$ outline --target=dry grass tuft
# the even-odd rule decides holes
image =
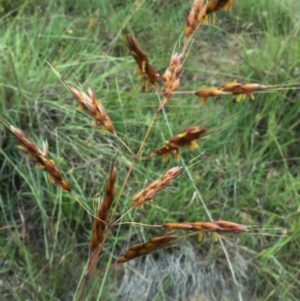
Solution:
[[[236,287],[232,279],[230,270],[222,249],[219,244],[208,240],[199,245],[189,240],[185,240],[170,249],[163,250],[153,256],[149,255],[142,260],[133,260],[128,262],[125,266],[119,264],[118,275],[123,271],[123,274],[118,288],[119,294],[116,301],[131,300],[153,301],[159,295],[163,295],[165,300],[213,301],[228,300],[238,300],[236,296]],[[250,276],[249,261],[245,252],[234,244],[228,244],[226,247],[229,254],[232,267],[239,281],[242,292],[243,301],[248,301],[257,300],[253,287],[249,280]],[[200,295],[203,299],[198,299]]]

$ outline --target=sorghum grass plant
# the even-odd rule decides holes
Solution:
[[[193,250],[206,243],[211,246],[205,250],[211,255],[216,251],[213,277],[220,286],[205,283],[202,276],[197,277],[197,255],[189,256],[194,267],[187,278],[182,270],[181,289],[188,292],[175,298],[195,300],[229,298],[240,300],[297,300],[299,257],[295,251],[299,246],[297,148],[298,144],[297,95],[297,76],[299,72],[299,58],[284,57],[284,44],[276,52],[273,47],[268,53],[281,61],[266,72],[260,65],[270,63],[268,56],[256,62],[252,55],[256,51],[251,27],[259,27],[259,17],[254,25],[234,27],[226,11],[234,11],[242,1],[224,0],[196,0],[183,7],[175,0],[174,8],[161,1],[151,1],[147,4],[137,0],[122,11],[122,2],[115,1],[113,10],[120,11],[110,25],[115,26],[113,37],[105,30],[101,55],[94,49],[98,25],[108,6],[104,1],[91,11],[81,36],[73,37],[77,20],[70,20],[66,29],[51,17],[54,3],[34,8],[37,23],[41,14],[47,14],[40,32],[33,38],[26,36],[26,18],[21,17],[26,4],[3,16],[7,44],[11,43],[12,36],[20,42],[31,41],[26,52],[19,48],[12,49],[4,44],[5,60],[9,62],[12,83],[2,74],[3,88],[2,123],[6,128],[2,151],[1,200],[3,227],[7,243],[3,242],[3,272],[9,279],[2,280],[4,298],[21,300],[20,290],[29,298],[45,300],[101,300],[122,298],[109,293],[109,280],[114,272],[116,286],[123,287],[120,274],[130,268],[130,262],[145,262],[151,255],[158,264],[153,268],[162,281],[156,295],[130,295],[146,300],[169,300],[168,283],[173,276],[165,276],[166,267],[157,254],[163,254],[166,261],[175,254],[189,266],[183,247],[193,243]],[[161,29],[152,21],[158,30],[153,41],[146,41],[147,33],[138,35],[141,20],[152,10],[161,10],[180,11],[177,27],[169,36],[174,38],[168,53],[159,32],[166,26],[161,20]],[[220,29],[219,44],[226,43],[232,29],[237,37],[232,46],[247,49],[243,58],[239,53],[211,47],[201,50],[203,39],[216,40],[218,24],[222,18],[229,18],[228,32]],[[282,3],[282,25],[272,29],[278,35],[285,27],[290,28],[291,35],[286,37],[287,41],[299,33],[299,22],[286,3]],[[74,242],[85,251],[86,266],[78,265],[83,271],[77,287],[73,281],[65,288],[65,280],[78,270],[77,262],[84,262],[82,257],[73,262]],[[39,226],[43,249],[29,248],[32,233]],[[55,271],[46,287],[40,284],[46,270]],[[53,47],[52,27],[65,34]],[[15,145],[27,157],[6,151],[6,145]],[[232,281],[225,282],[217,258],[227,266],[226,274]],[[44,70],[38,77],[30,77],[37,64]],[[274,8],[265,4],[262,16],[267,16]],[[230,71],[227,59],[238,65],[236,72]],[[127,55],[132,55],[136,65],[135,78],[130,72],[134,65]],[[49,77],[54,74],[58,80],[48,87]],[[37,266],[33,266],[33,256],[43,258]],[[266,35],[265,40],[276,45],[276,38]],[[29,61],[33,64],[20,71],[22,63]],[[245,259],[234,262],[239,253],[244,253]],[[261,48],[265,46],[260,35],[256,42]],[[9,203],[14,192],[17,196],[14,206]],[[204,74],[202,66],[215,66]],[[155,47],[161,51],[155,64]],[[43,172],[32,173],[32,164]],[[35,203],[33,212],[28,211],[33,199]],[[103,91],[113,89],[116,93],[107,95]],[[39,91],[33,103],[32,90]],[[239,37],[245,30],[249,40]],[[81,47],[79,40],[92,42]],[[80,4],[71,8],[81,12]],[[248,70],[258,71],[253,78]],[[41,54],[34,51],[39,43]],[[268,27],[270,20],[260,23]],[[80,46],[85,52],[75,51]],[[268,72],[277,72],[274,78]],[[105,65],[99,70],[97,63]],[[243,272],[237,271],[243,264]],[[208,260],[209,254],[201,257]]]

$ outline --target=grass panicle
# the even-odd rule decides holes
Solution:
[[[288,83],[284,86],[277,85],[269,86],[254,82],[265,82],[264,79],[253,79],[254,84],[248,75],[243,81],[241,76],[236,76],[240,79],[218,85],[225,79],[215,80],[216,73],[227,77],[234,78],[235,72],[230,73],[222,71],[223,65],[228,63],[223,61],[217,66],[217,60],[211,59],[211,53],[206,56],[203,50],[203,57],[199,56],[199,61],[203,61],[208,66],[212,65],[212,72],[202,69],[201,78],[211,75],[208,87],[197,90],[189,87],[190,91],[177,91],[183,83],[184,70],[191,71],[185,67],[189,54],[194,55],[192,42],[201,25],[208,23],[208,18],[212,18],[215,24],[215,14],[221,9],[231,11],[235,1],[231,0],[194,0],[190,9],[184,12],[184,18],[181,14],[181,34],[175,45],[173,53],[167,55],[164,64],[164,72],[158,74],[149,61],[149,57],[142,49],[133,35],[125,35],[126,44],[137,66],[137,74],[144,81],[146,93],[153,85],[156,97],[151,93],[145,94],[149,98],[145,103],[133,101],[139,91],[128,85],[130,75],[126,71],[119,59],[113,56],[119,49],[116,43],[125,30],[132,30],[126,28],[131,19],[139,17],[138,12],[145,1],[136,0],[124,19],[123,24],[119,24],[120,16],[109,23],[107,34],[104,30],[104,38],[112,36],[109,27],[114,26],[114,39],[106,46],[106,52],[101,48],[101,56],[98,50],[87,56],[73,57],[74,60],[80,60],[77,71],[82,73],[78,78],[83,79],[92,87],[106,85],[110,90],[113,82],[116,88],[112,96],[108,91],[107,102],[110,106],[105,106],[96,96],[96,92],[90,88],[86,91],[63,79],[53,67],[49,64],[54,72],[79,104],[78,109],[86,113],[79,116],[71,113],[72,109],[67,108],[67,104],[62,104],[55,100],[55,110],[52,100],[41,104],[36,104],[39,114],[34,121],[47,128],[48,124],[44,123],[44,113],[48,119],[67,121],[69,128],[61,134],[60,130],[51,132],[56,139],[57,145],[64,144],[64,150],[68,152],[74,152],[73,165],[69,174],[72,178],[72,188],[62,175],[61,171],[57,168],[54,161],[49,158],[49,148],[46,140],[43,144],[43,150],[39,149],[32,141],[27,138],[23,131],[9,124],[5,119],[0,116],[0,120],[16,137],[18,141],[18,149],[28,155],[29,160],[35,161],[37,167],[47,172],[50,183],[59,186],[65,191],[69,192],[68,197],[80,203],[84,209],[92,215],[91,237],[86,247],[89,251],[89,256],[85,269],[79,282],[77,291],[74,295],[74,300],[79,301],[83,300],[87,289],[89,280],[92,275],[103,273],[103,281],[99,290],[97,301],[103,297],[104,286],[109,271],[118,264],[122,264],[142,256],[147,256],[157,250],[174,246],[174,242],[180,244],[184,239],[188,240],[190,236],[198,234],[198,240],[202,240],[203,235],[213,233],[220,244],[223,255],[228,265],[226,269],[226,278],[229,270],[232,277],[231,290],[236,290],[238,301],[242,300],[236,269],[232,266],[232,260],[224,242],[227,242],[227,237],[222,238],[222,234],[230,234],[234,235],[246,233],[250,234],[251,224],[253,224],[254,209],[248,206],[248,202],[255,197],[253,192],[248,186],[255,185],[247,185],[248,178],[259,184],[256,193],[260,196],[256,198],[259,210],[259,220],[268,220],[268,224],[275,220],[284,223],[290,222],[293,226],[297,232],[297,219],[292,215],[285,219],[277,214],[278,208],[284,207],[285,211],[292,206],[294,195],[298,196],[296,180],[290,185],[291,179],[298,179],[290,171],[290,166],[293,166],[294,158],[289,163],[285,157],[293,148],[298,139],[292,132],[297,132],[298,126],[298,119],[291,125],[287,122],[285,126],[286,132],[289,137],[287,141],[283,143],[277,135],[282,129],[278,127],[278,120],[283,119],[283,113],[278,116],[276,111],[269,113],[269,107],[273,104],[267,104],[261,107],[259,103],[249,101],[240,105],[245,105],[247,109],[237,107],[236,115],[243,117],[230,116],[227,121],[219,124],[220,120],[226,120],[219,104],[214,106],[209,117],[206,110],[211,106],[202,107],[189,103],[175,100],[177,94],[189,95],[193,98],[200,97],[203,104],[207,104],[209,98],[225,97],[234,98],[238,102],[247,98],[254,99],[254,93],[279,90],[283,93],[286,100],[295,96],[291,93],[293,83]],[[98,34],[97,29],[102,17],[102,12],[100,8],[90,14],[89,21],[82,27],[84,32],[84,39],[73,36],[74,29],[59,28],[65,35],[53,52],[47,55],[51,56],[61,50],[66,49],[73,43],[72,48],[82,41],[86,43],[93,34]],[[180,150],[186,146],[190,151],[198,148],[197,140],[207,138],[209,152],[205,149],[205,161],[201,167],[201,179],[198,174],[192,175],[190,168],[199,162],[199,154],[192,160],[193,164],[188,166],[184,161],[183,154],[179,155]],[[159,206],[150,206],[151,214],[135,210],[138,207],[142,208],[146,203],[152,201],[164,189],[172,186],[174,180],[181,176],[184,171],[189,175],[189,182],[183,185],[183,181],[178,181],[179,188],[176,197],[180,201],[174,202],[167,192]],[[52,198],[55,203],[52,216],[57,212],[59,221],[50,227],[55,233],[55,237],[58,242],[58,234],[65,222],[63,216],[67,211],[70,216],[77,213],[72,206],[67,207],[66,203],[70,200],[61,195]],[[285,202],[283,207],[281,203],[271,204],[267,215],[260,209],[264,207],[263,201],[269,196],[263,190],[265,182],[274,182],[281,181],[277,188],[279,195],[289,185],[289,192],[281,195]],[[153,231],[169,231],[161,236],[152,235],[150,240],[143,238],[145,242],[132,245],[125,253],[120,251],[124,249],[123,242],[130,240],[131,230],[137,226],[143,227],[141,232],[144,238],[144,230],[149,228]],[[89,195],[96,190],[94,183],[99,183],[99,174],[103,171],[106,180],[99,184],[103,189],[103,195],[99,204],[95,209],[95,213],[90,212],[80,199],[90,199]],[[69,125],[70,120],[74,121],[74,115],[82,120],[88,115],[93,119],[93,126],[102,129],[103,135],[107,131],[114,135],[95,137],[94,132],[78,122],[73,128]],[[31,97],[31,93],[24,93],[22,86],[23,76],[17,77],[14,71],[16,88],[4,95],[10,99],[20,97],[26,99]],[[275,257],[278,244],[274,247],[268,242],[271,247],[266,251],[255,253],[265,257],[267,261],[271,260],[276,263],[283,276],[289,268],[280,263]],[[214,208],[213,215],[226,216],[228,212],[236,215],[242,224],[224,220],[215,220],[209,210],[200,191],[205,193],[211,202],[208,204]],[[38,208],[42,211],[41,216],[48,220],[48,210],[45,210],[39,196],[44,196],[44,190],[42,185],[30,185],[32,194],[38,199]],[[181,166],[169,168],[164,173],[160,171],[161,163],[154,159],[157,156],[161,156],[163,162],[168,161],[169,157],[174,157],[178,162],[181,158]],[[253,114],[245,115],[243,111],[252,112],[260,111],[255,116],[255,125],[250,129],[246,125],[247,133],[243,136],[237,136],[240,130],[241,120],[248,119],[253,123]],[[156,124],[164,137],[166,129],[171,133],[166,137],[171,137],[161,145],[158,139],[149,141]],[[6,170],[8,161],[29,186],[30,180],[9,157],[5,154],[5,159],[0,167]],[[158,179],[148,185],[141,185],[141,183],[149,183],[146,170],[152,168],[151,172],[161,175]],[[51,269],[56,256],[55,252],[60,246],[59,242],[50,257],[49,252],[51,248],[47,247],[45,258],[50,262]],[[225,150],[219,159],[211,158],[210,150],[220,148]],[[172,124],[183,123],[184,132],[174,135]],[[297,117],[298,106],[289,101],[292,108],[287,119]],[[210,27],[211,31],[202,34],[213,43],[215,27]],[[270,150],[272,156],[266,160],[266,164],[257,164],[257,157],[265,159],[265,154]],[[40,43],[53,36],[46,31],[38,35]],[[21,224],[16,226],[26,232],[25,220],[23,214],[19,212]],[[229,156],[228,149],[231,151],[231,144],[234,140],[238,150],[235,155]],[[89,135],[88,141],[92,141],[88,147],[83,145],[82,141],[79,137],[85,136]],[[221,129],[224,124],[233,120],[237,123],[235,128],[226,125],[225,130]],[[35,284],[36,278],[29,267],[30,284]],[[147,154],[145,161],[141,155],[145,148],[155,150]],[[205,211],[209,221],[199,221],[198,217]],[[116,196],[117,175],[122,184],[118,194]],[[188,206],[186,203],[190,197],[188,193],[192,186],[194,194]],[[138,142],[137,152],[126,143]],[[32,55],[31,51],[27,51],[20,61],[24,62],[27,57]],[[86,174],[81,173],[76,180],[76,171],[86,168]],[[175,209],[162,208],[168,200]],[[98,166],[89,158],[97,153]],[[118,154],[117,159],[108,167],[110,160],[110,156],[114,156]],[[52,90],[44,87],[42,95],[50,94]],[[131,198],[130,205],[128,201],[128,195],[133,195],[132,191],[140,191]],[[12,84],[5,82],[5,78],[3,78],[5,88],[9,90]],[[101,73],[94,65],[101,60]],[[296,64],[289,69],[296,73],[299,71]],[[236,200],[241,195],[244,201],[241,205]],[[198,62],[195,57],[193,61],[193,72]],[[20,113],[22,108],[21,101],[15,115]],[[205,124],[208,126],[191,126],[185,127],[191,124]],[[265,174],[266,166],[271,166],[272,170]],[[229,198],[218,192],[228,191]],[[81,215],[76,226],[77,230],[83,217]],[[263,146],[260,150],[255,144],[262,142]],[[245,153],[255,159],[247,161]],[[81,59],[84,63],[86,68],[80,69]],[[111,77],[114,73],[118,75],[114,82]],[[91,179],[88,185],[84,177],[88,178],[88,174]],[[147,5],[151,8],[155,1],[150,1]],[[61,95],[54,90],[55,99]],[[188,209],[191,205],[196,206],[197,210]],[[122,230],[124,225],[129,225],[130,229]],[[155,57],[151,50],[147,50],[151,57]],[[226,141],[230,141],[229,148],[225,148]],[[44,241],[47,241],[48,229],[45,233]],[[141,218],[146,220],[141,223],[135,220]],[[224,42],[228,39],[227,35],[222,35]],[[95,45],[94,39],[92,45],[89,49],[94,49]],[[252,63],[253,57],[244,61]],[[92,77],[97,72],[102,74],[97,77]],[[181,236],[175,235],[176,231],[181,231]],[[270,276],[272,282],[278,275]],[[2,198],[0,198],[0,205],[4,208]],[[44,223],[43,226],[46,230],[49,224]],[[193,75],[188,74],[188,83]],[[228,245],[237,246],[228,240]],[[85,48],[90,45],[86,44],[83,53],[88,52]],[[200,117],[197,110],[203,110]],[[163,37],[156,35],[157,41]],[[11,67],[15,72],[15,66],[11,63]],[[281,161],[283,168],[277,167]],[[186,209],[190,214],[186,214],[182,208]],[[44,84],[49,77],[45,75]],[[146,50],[148,41],[144,41]],[[55,219],[51,217],[51,222],[55,223]],[[117,258],[115,262],[111,264],[113,258]],[[279,156],[273,149],[278,149]],[[176,261],[181,266],[181,259]],[[86,298],[95,300],[90,295]],[[96,167],[92,172],[90,166]],[[234,102],[230,108],[238,104]],[[66,226],[71,228],[72,222]],[[247,54],[251,57],[252,50]],[[157,102],[156,96],[160,101],[157,106]],[[153,210],[160,208],[158,213]],[[283,51],[278,51],[275,57]],[[203,178],[208,180],[203,184]],[[26,195],[21,190],[20,195]],[[102,9],[106,9],[106,5],[103,5]],[[66,54],[61,61],[65,61]],[[149,99],[153,97],[153,104]],[[270,297],[276,289],[274,287]],[[108,114],[111,108],[112,115]],[[220,296],[219,300],[226,299]],[[287,297],[286,300],[295,300]],[[199,208],[198,202],[203,206]],[[164,300],[169,299],[163,295]],[[120,103],[115,103],[117,98]],[[192,114],[186,113],[193,110]],[[164,211],[171,214],[165,215]],[[173,103],[168,102],[172,98]],[[262,300],[268,300],[269,296]],[[66,135],[69,130],[70,136]],[[135,176],[138,180],[135,183]],[[145,108],[147,103],[147,113]],[[167,110],[164,108],[168,104]],[[227,216],[228,220],[233,220]],[[175,222],[165,222],[170,220]],[[182,300],[186,298],[176,298]],[[20,53],[24,52],[17,49]],[[26,81],[25,86],[29,84]],[[259,137],[260,141],[255,139]],[[254,252],[249,251],[252,255]],[[100,265],[101,269],[97,270]],[[40,189],[41,193],[37,193]],[[240,193],[241,189],[244,193]],[[215,281],[221,283],[223,281]]]

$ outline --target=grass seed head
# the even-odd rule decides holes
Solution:
[[[198,146],[196,140],[200,139],[202,137],[207,133],[207,129],[196,126],[192,126],[192,127],[187,128],[184,132],[175,136],[169,140],[165,141],[164,145],[160,148],[155,151],[152,155],[160,155],[163,157],[163,161],[167,161],[167,156],[170,155],[174,156],[178,161],[179,157],[179,149],[185,146],[192,150],[197,148]]]
[[[60,186],[63,190],[71,192],[71,187],[63,177],[61,173],[56,166],[54,161],[43,156],[40,156],[39,159],[39,166],[41,166],[44,170],[48,172],[48,178],[51,184]]]
[[[228,92],[234,93],[234,91],[241,91],[243,84],[238,82],[237,81],[237,80],[232,81],[234,82],[229,82],[225,83],[218,87],[218,89],[223,91]]]
[[[90,248],[91,252],[93,252],[101,242],[102,236],[106,226],[106,222],[108,218],[109,209],[110,209],[114,199],[115,195],[115,184],[117,175],[116,170],[116,166],[113,164],[110,170],[109,178],[108,179],[105,186],[105,190],[103,199],[96,215],[96,218],[94,218],[94,222],[92,232],[92,236],[90,242]]]
[[[180,77],[183,72],[182,68],[183,56],[182,54],[173,54],[171,58],[168,66],[162,77],[162,82],[165,88],[163,92],[163,96],[158,110],[159,112],[162,108],[168,101],[173,95],[174,93],[178,88],[180,84]]]
[[[23,132],[19,129],[12,126],[10,126],[10,129],[17,138],[21,145],[17,146],[19,150],[26,153],[30,159],[36,162],[36,167],[45,170],[48,174],[48,178],[50,183],[54,185],[60,185],[63,190],[71,192],[71,187],[63,177],[62,175],[55,165],[54,161],[48,158],[48,145],[47,141],[42,142],[44,146],[43,151],[39,150],[37,146],[27,138]]]
[[[162,225],[163,228],[169,230],[192,230],[193,226],[189,223],[166,223]]]
[[[185,23],[184,34],[186,38],[190,38],[195,32],[199,27],[201,23],[206,15],[206,5],[204,4],[204,0],[195,0],[190,11],[185,14]]]
[[[231,11],[233,6],[234,0],[210,0],[207,4],[207,14],[209,14],[221,9],[224,8],[224,10],[229,11]]]
[[[124,255],[118,258],[117,263],[124,263],[130,260],[134,259],[138,257],[144,256],[158,249],[164,248],[177,238],[177,236],[168,233],[164,235],[159,237],[155,237],[143,244],[137,244],[133,246],[129,249],[127,251]]]
[[[220,220],[220,221],[215,222],[215,224],[221,227],[221,231],[220,229],[219,232],[227,232],[234,233],[247,232],[248,230],[247,226],[231,222],[227,221]]]
[[[224,233],[234,233],[247,232],[248,228],[246,226],[231,222],[225,221],[219,220],[221,221],[213,222],[193,222],[171,223],[166,223],[161,226],[164,228],[170,230],[178,230],[197,231],[201,231],[207,233],[207,234],[211,232]]]
[[[133,198],[131,203],[131,207],[143,206],[145,202],[150,201],[153,199],[157,192],[158,192],[164,188],[167,187],[171,186],[172,180],[173,180],[179,175],[181,168],[179,167],[176,167],[169,169],[160,179],[153,182],[149,185],[143,190],[136,194]]]
[[[237,101],[238,101],[245,99],[248,95],[251,99],[255,99],[253,93],[255,92],[264,90],[268,88],[267,86],[255,83],[247,83],[249,84],[238,83],[237,81],[233,81],[233,82],[226,83],[220,86],[218,89],[227,92],[231,92],[233,96],[234,95],[237,96]]]
[[[155,85],[159,80],[160,79],[159,74],[157,74],[153,67],[149,64],[147,55],[145,54],[139,46],[134,38],[128,35],[126,38],[127,42],[127,45],[132,55],[138,66],[138,72],[140,76],[143,76],[146,82],[146,91],[148,91],[148,86],[149,88],[150,84]]]
[[[106,111],[102,103],[97,100],[96,97],[95,91],[91,90],[93,89],[88,89],[87,93],[81,92],[76,89],[70,85],[68,84],[67,83],[68,88],[72,94],[75,99],[79,102],[79,110],[80,110],[84,109],[94,120],[95,127],[99,127],[102,126],[104,135],[106,130],[112,133],[114,133],[115,130],[110,118],[106,112]]]
[[[204,18],[204,23],[208,23],[208,15],[211,14],[212,14],[212,23],[215,24],[216,20],[215,12],[223,8],[223,9],[227,11],[231,11],[233,6],[234,0],[209,0],[208,4],[207,2],[207,7],[206,14],[207,14]]]
[[[233,93],[225,91],[224,91],[217,88],[203,88],[205,89],[201,89],[195,92],[195,95],[202,98],[202,104],[205,105],[207,104],[207,101],[209,97],[217,97],[225,95],[230,95]]]
[[[34,158],[38,161],[39,160],[39,156],[43,156],[43,152],[39,150],[35,144],[29,140],[23,132],[19,129],[15,127],[11,126],[10,125],[10,129],[12,133],[16,136],[21,145],[18,145],[17,148],[21,151],[27,154],[28,154],[29,158]],[[47,152],[48,154],[48,149]]]

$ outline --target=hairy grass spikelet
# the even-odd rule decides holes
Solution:
[[[63,190],[71,192],[71,187],[67,182],[62,176],[62,175],[55,165],[55,162],[51,159],[48,158],[48,144],[45,140],[44,147],[43,151],[39,150],[37,146],[27,138],[23,132],[19,129],[15,127],[9,126],[11,131],[17,138],[21,145],[17,146],[19,150],[28,154],[29,159],[33,160],[37,163],[35,167],[45,170],[48,174],[48,178],[50,183],[54,185],[60,185]]]
[[[248,228],[244,225],[239,224],[226,221],[219,221],[215,222],[193,222],[171,223],[166,223],[162,225],[162,228],[169,230],[181,230],[199,232],[198,235],[198,241],[202,241],[203,237],[203,233],[207,234],[208,235],[212,232],[216,233],[215,234],[215,241],[219,240],[218,239],[218,234],[223,233],[235,233],[248,232]]]
[[[149,64],[147,55],[145,54],[139,46],[134,38],[128,35],[127,37],[126,35],[127,45],[132,55],[138,66],[138,74],[139,76],[143,76],[145,80],[145,88],[146,92],[149,91],[151,83],[153,85],[155,85],[160,79],[159,74],[157,74],[153,67]]]
[[[118,258],[117,263],[121,264],[133,259],[143,256],[147,255],[155,250],[163,248],[167,246],[178,237],[176,236],[169,233],[159,237],[155,237],[143,244],[138,244],[131,246],[124,255]]]
[[[196,126],[192,126],[192,127],[187,128],[184,132],[175,136],[169,140],[165,141],[164,145],[155,151],[153,152],[151,156],[160,155],[161,155],[164,163],[168,160],[168,155],[170,155],[174,156],[176,160],[179,160],[179,149],[185,146],[186,146],[191,150],[195,150],[198,146],[196,140],[200,139],[202,137],[207,133],[207,129]]]
[[[202,104],[205,105],[206,105],[209,97],[217,97],[225,95],[229,95],[233,94],[230,92],[226,92],[217,88],[203,88],[205,89],[201,89],[195,92],[195,95],[202,98]]]
[[[207,8],[204,2],[204,0],[195,0],[190,11],[185,13],[185,25],[184,32],[185,38],[190,38],[200,26],[203,20],[206,15],[206,8]]]
[[[268,88],[267,86],[255,83],[247,83],[249,84],[238,83],[237,81],[233,81],[233,82],[226,83],[220,86],[218,89],[222,91],[229,92],[233,95],[237,97],[237,101],[240,101],[244,99],[248,96],[252,99],[254,99],[254,97],[253,93],[255,92],[264,90]]]
[[[227,11],[231,11],[233,6],[234,0],[209,0],[207,4],[207,8],[206,11],[207,15],[212,14],[212,23],[214,24],[216,20],[215,13],[217,11],[223,8],[223,9]],[[208,17],[206,16],[204,20],[204,24],[208,22]]]
[[[88,89],[87,93],[81,92],[71,86],[71,85],[67,84],[67,86],[75,99],[79,102],[79,106],[78,109],[80,110],[84,109],[94,120],[94,124],[96,128],[97,127],[103,126],[102,132],[103,130],[103,134],[105,134],[105,130],[110,131],[108,132],[114,133],[114,127],[112,123],[110,118],[106,112],[104,106],[100,103],[102,102],[97,101],[95,91]]]
[[[164,188],[170,186],[173,179],[174,179],[178,176],[181,169],[180,167],[175,167],[170,169],[165,173],[163,175],[159,180],[155,181],[149,185],[144,189],[138,193],[134,196],[131,203],[131,207],[143,206],[145,202],[150,201],[154,198],[155,194]]]
[[[159,106],[158,110],[159,112],[162,108],[168,101],[173,95],[175,91],[176,91],[180,84],[180,77],[183,71],[182,68],[183,55],[179,54],[173,54],[171,58],[169,64],[168,68],[167,68],[162,77],[162,81],[165,88],[163,92],[163,95],[160,106]]]
[[[244,225],[239,224],[227,221],[219,220],[220,221],[216,221],[215,224],[221,227],[221,231],[220,229],[219,232],[227,232],[234,233],[247,232],[248,230],[248,228]]]
[[[102,236],[105,229],[109,210],[113,202],[115,194],[115,189],[116,175],[117,177],[116,170],[116,166],[112,165],[110,172],[109,177],[106,183],[104,196],[95,218],[94,217],[94,222],[93,226],[91,239],[90,244],[90,251],[93,252],[101,242]]]
[[[227,11],[231,11],[233,6],[234,0],[209,0],[209,1],[207,4],[207,14],[213,13],[214,12],[223,8],[223,9]]]

